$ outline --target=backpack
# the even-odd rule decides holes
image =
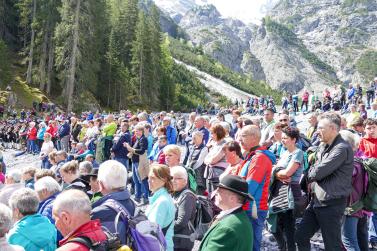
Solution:
[[[304,134],[300,133],[300,137],[298,142],[301,147],[301,150],[306,151],[312,146],[311,142]]]
[[[69,243],[73,242],[81,244],[88,248],[91,251],[115,251],[122,247],[122,246],[118,237],[109,232],[105,230],[104,229],[104,233],[107,235],[106,241],[100,242],[93,242],[89,237],[85,236],[79,236],[71,239],[66,243]]]
[[[190,220],[188,223],[188,225],[192,233],[193,234],[187,235],[179,234],[175,234],[174,237],[179,238],[186,238],[193,242],[196,240],[202,240],[202,239],[209,228],[213,218],[213,212],[212,203],[206,196],[196,195],[190,190],[187,190],[182,193],[181,198],[186,193],[193,193],[196,197],[196,212],[193,224]],[[178,205],[181,200],[178,200]]]
[[[186,170],[188,175],[188,182],[190,190],[192,190],[195,194],[197,191],[197,187],[198,187],[196,179],[196,175],[195,171],[191,168],[189,167],[185,167]]]
[[[347,209],[346,213],[351,214],[360,210],[360,209],[364,209],[367,211],[373,212],[377,212],[377,159],[375,158],[368,158],[370,159],[363,160],[363,162],[362,163],[368,176],[365,194],[362,197],[362,199],[354,203],[348,208]]]
[[[117,212],[114,223],[115,227],[115,234],[119,236],[118,228],[119,224],[123,224],[127,226],[126,237],[126,245],[130,247],[134,251],[165,251],[167,246],[166,242],[165,237],[166,232],[170,226],[173,222],[163,229],[156,223],[149,221],[146,215],[140,210],[136,212],[134,216],[129,213],[126,208],[115,200],[110,199],[106,201],[106,205]]]

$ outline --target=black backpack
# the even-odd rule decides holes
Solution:
[[[192,241],[199,240],[203,240],[202,239],[209,228],[213,218],[213,205],[211,201],[206,196],[196,195],[196,211],[194,223],[193,224],[190,220],[188,224],[190,229],[191,229],[192,233],[191,235],[186,235],[176,234],[173,236],[180,238],[186,238],[191,240]],[[188,192],[193,193],[191,190],[185,190]]]
[[[75,242],[81,244],[85,246],[91,251],[115,251],[122,247],[122,245],[120,242],[119,238],[115,235],[109,232],[104,230],[104,232],[106,235],[106,240],[101,242],[93,242],[93,240],[86,236],[80,236],[70,239],[67,243]]]

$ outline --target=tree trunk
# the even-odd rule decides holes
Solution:
[[[67,108],[68,112],[71,112],[73,107],[73,96],[75,81],[77,54],[78,55],[79,26],[80,10],[81,0],[77,0],[77,3],[75,13],[75,21],[73,37],[72,54],[71,53],[70,64],[69,73],[67,85],[67,89],[68,103]]]
[[[40,87],[38,88],[42,91],[45,91],[46,83],[46,63],[48,51],[48,42],[49,34],[48,27],[49,27],[48,23],[46,23],[44,33],[45,31],[42,47],[42,53],[40,59],[39,69],[39,73],[40,77],[39,76],[40,83]]]
[[[49,49],[48,56],[48,63],[47,72],[46,91],[49,96],[51,93],[51,86],[52,78],[54,63],[54,51],[53,34],[51,28],[49,31],[49,36],[48,51]]]
[[[31,26],[31,39],[29,55],[29,59],[27,72],[27,76],[26,80],[28,84],[31,84],[32,82],[32,76],[33,58],[34,44],[35,34],[35,30],[33,26],[34,23],[36,19],[36,16],[37,0],[34,0],[33,3],[32,21]]]

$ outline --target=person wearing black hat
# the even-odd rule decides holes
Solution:
[[[89,174],[85,175],[89,181],[89,183],[91,190],[92,195],[91,199],[91,203],[93,203],[103,197],[102,193],[100,191],[99,183],[97,177],[98,179],[98,171],[97,167],[96,169],[93,168]]]
[[[214,220],[210,228],[205,235],[200,246],[200,251],[208,250],[215,251],[227,251],[231,250],[244,251],[248,251],[252,250],[253,244],[253,233],[252,226],[248,217],[242,207],[247,200],[254,200],[253,197],[248,194],[248,184],[244,179],[238,176],[230,175],[226,175],[221,179],[216,192],[215,203],[222,211]]]

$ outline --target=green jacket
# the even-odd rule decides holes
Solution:
[[[253,232],[251,223],[245,212],[240,208],[230,214],[226,216],[208,230],[203,239],[200,246],[200,251],[229,251],[233,250],[238,251],[248,251],[252,250],[253,244]]]

